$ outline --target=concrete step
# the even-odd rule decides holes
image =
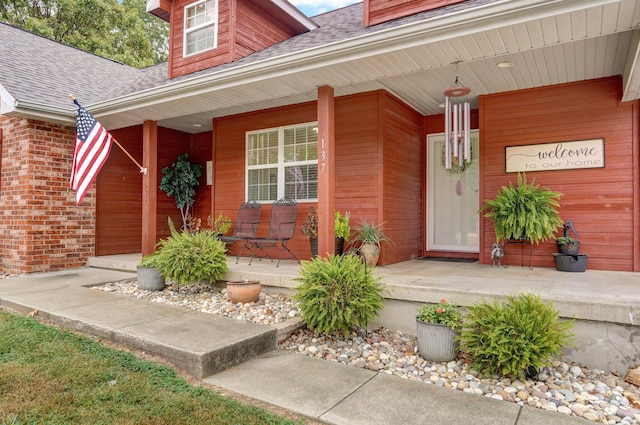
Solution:
[[[60,280],[44,274],[0,280],[0,305],[23,314],[28,314],[37,311],[38,316],[64,327],[104,338],[163,358],[196,377],[201,378],[214,374],[276,349],[278,330],[274,327],[254,324],[204,313],[188,311],[183,309],[96,290],[68,282],[62,274]],[[82,281],[82,273],[95,275],[95,269],[77,271],[78,281]],[[105,279],[102,283],[115,280],[113,271],[105,272]],[[101,283],[93,280],[92,285]],[[123,274],[130,278],[132,274]]]

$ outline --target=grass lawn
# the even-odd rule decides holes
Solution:
[[[0,424],[137,424],[286,424],[303,423],[280,417],[255,406],[245,405],[216,393],[208,388],[191,385],[172,368],[138,358],[134,354],[107,347],[90,338],[42,324],[34,318],[20,316],[0,310]]]

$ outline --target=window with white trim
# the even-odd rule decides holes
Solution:
[[[217,0],[203,0],[185,7],[184,38],[184,57],[215,48],[217,44],[218,11]]]
[[[247,177],[247,199],[259,201],[274,201],[286,196],[301,201],[317,201],[318,191],[317,123],[311,123],[293,126],[268,129],[246,133]]]

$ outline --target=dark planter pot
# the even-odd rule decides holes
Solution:
[[[344,238],[340,238],[336,237],[335,240],[335,255],[341,255],[343,254],[344,246]]]
[[[559,253],[567,255],[578,255],[580,246],[580,241],[576,240],[574,243],[566,244],[561,244],[559,243],[557,244]]]
[[[558,253],[554,253],[554,259],[556,268],[558,271],[571,272],[585,272],[587,264],[588,256],[583,254],[575,255],[567,255]]]
[[[318,256],[318,239],[316,238],[310,238],[309,241],[310,243],[311,257],[314,258]]]

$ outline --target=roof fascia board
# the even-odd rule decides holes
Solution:
[[[93,115],[118,113],[168,100],[172,100],[269,78],[286,75],[291,73],[383,53],[401,48],[431,43],[485,30],[493,29],[522,22],[610,3],[616,3],[620,0],[503,0],[474,8],[403,25],[289,54],[254,62],[222,71],[195,77],[138,92],[91,105]]]
[[[13,112],[15,109],[15,99],[4,86],[0,83],[0,114],[7,114]]]
[[[635,99],[637,93],[633,91],[633,87],[638,86],[638,82],[636,78],[638,63],[640,59],[640,31],[634,29],[630,43],[630,48],[626,60],[625,67],[623,73],[623,88],[622,101],[629,101]]]
[[[269,1],[282,10],[302,26],[308,30],[315,30],[319,26],[311,19],[305,15],[290,3],[286,0],[271,0]]]
[[[13,115],[45,120],[63,124],[68,124],[75,125],[75,117],[73,109],[65,109],[53,107],[45,104],[27,101],[15,100],[14,104],[14,108],[11,114]]]

